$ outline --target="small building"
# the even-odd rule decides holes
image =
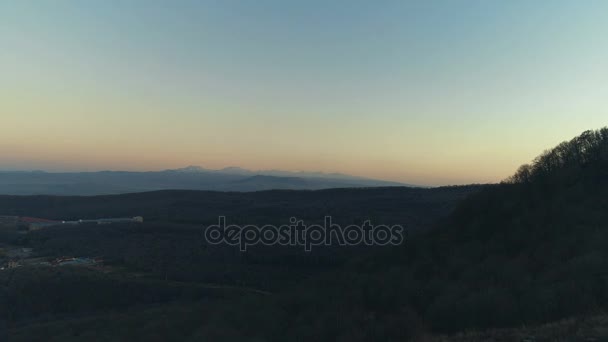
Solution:
[[[103,258],[74,257],[62,257],[54,260],[49,263],[50,265],[55,266],[99,266],[103,265]]]
[[[88,219],[82,219],[74,221],[61,221],[38,218],[30,217],[19,217],[17,221],[17,226],[26,228],[30,231],[35,231],[53,226],[64,225],[96,224],[101,225],[120,223],[143,223],[143,217],[139,216],[128,218],[110,218]]]
[[[27,226],[28,230],[33,231],[39,230],[47,227],[61,224],[63,222],[52,220],[39,218],[29,217],[20,217],[19,220],[19,224]]]
[[[100,225],[110,224],[121,223],[142,223],[143,221],[143,217],[139,216],[135,216],[137,217],[127,218],[105,218],[93,219],[79,220],[78,223],[83,224],[92,223]]]

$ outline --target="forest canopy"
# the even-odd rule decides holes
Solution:
[[[529,164],[522,165],[513,176],[509,177],[505,182],[512,183],[528,183],[545,179],[550,175],[556,176],[560,174],[571,173],[579,168],[583,168],[593,163],[608,163],[608,126],[598,130],[589,130],[576,137],[569,141],[566,141],[551,149],[547,150],[537,157]]]

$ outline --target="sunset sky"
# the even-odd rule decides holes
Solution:
[[[336,172],[427,185],[497,182],[543,151],[584,131],[608,126],[608,1],[404,1],[246,1],[46,1],[0,0],[0,170],[92,171],[97,170],[156,170],[194,165],[210,168],[237,166],[252,169],[276,169]]]

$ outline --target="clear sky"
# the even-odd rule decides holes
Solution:
[[[212,1],[52,1],[0,0],[0,169],[89,170],[157,170],[194,164],[209,168],[237,166],[253,169],[276,169],[336,172],[429,185],[500,181],[541,152],[588,129],[608,125],[608,1],[547,0],[411,1],[222,0]]]

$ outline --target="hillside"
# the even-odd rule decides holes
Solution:
[[[243,254],[233,245],[208,245],[202,240],[204,226],[217,223],[218,216],[226,216],[228,222],[246,224],[280,224],[288,222],[291,216],[310,222],[321,223],[326,215],[331,215],[335,223],[349,224],[368,219],[387,224],[400,224],[413,232],[430,228],[436,220],[447,216],[462,199],[472,193],[480,190],[482,186],[468,186],[427,189],[398,187],[359,189],[337,189],[313,191],[269,191],[245,193],[232,192],[168,191],[88,197],[38,196],[0,196],[1,215],[31,216],[54,219],[59,221],[95,218],[144,216],[142,224],[126,223],[104,225],[88,224],[51,227],[25,234],[0,228],[0,252],[4,246],[33,248],[35,262],[65,257],[104,258],[104,266],[93,270],[58,267],[26,266],[0,272],[0,320],[14,329],[29,331],[34,324],[56,321],[60,324],[72,324],[70,320],[88,315],[110,317],[129,308],[129,316],[138,317],[157,306],[198,310],[192,303],[222,303],[269,292],[278,293],[316,274],[339,268],[355,256],[374,252],[375,248],[363,246],[321,246],[308,253],[299,246],[256,246]],[[99,300],[88,300],[92,292]]]
[[[120,217],[143,216],[147,222],[201,223],[206,224],[217,223],[218,216],[224,216],[236,223],[269,224],[276,224],[288,221],[291,216],[309,221],[320,222],[327,215],[333,216],[337,223],[353,223],[365,219],[380,220],[388,224],[402,224],[413,229],[432,224],[436,218],[446,216],[455,206],[456,202],[473,192],[478,191],[482,186],[437,187],[432,189],[399,187],[356,189],[333,189],[313,191],[302,191],[280,190],[244,193],[232,192],[191,191],[177,190],[89,197],[67,196],[8,196],[0,195],[0,215],[33,216],[59,220],[74,220],[99,217]]]
[[[528,333],[536,333],[539,341],[553,341],[557,330],[575,342],[608,337],[608,333],[601,328],[603,313],[608,307],[608,176],[608,132],[606,128],[599,131],[590,131],[543,154],[503,183],[484,187],[469,194],[446,219],[435,221],[435,228],[410,236],[402,246],[383,248],[348,255],[347,259],[331,268],[324,268],[328,259],[309,254],[307,264],[317,270],[273,288],[296,264],[265,263],[260,260],[277,260],[273,253],[269,259],[247,259],[246,269],[273,273],[277,276],[258,283],[238,272],[234,284],[269,284],[271,295],[245,294],[234,296],[189,290],[192,300],[180,301],[170,289],[152,297],[166,299],[151,306],[113,312],[101,309],[93,316],[58,318],[13,326],[11,331],[18,341],[28,341],[52,331],[56,341],[105,340],[92,332],[102,330],[112,341],[126,341],[137,336],[149,336],[151,340],[220,341],[394,341],[452,340],[467,340],[465,331],[474,331],[469,339],[514,341]],[[346,220],[358,211],[361,216],[404,218],[417,210],[405,215],[397,204],[392,212],[385,212],[382,205],[393,202],[397,198],[416,198],[415,192],[425,190],[369,189],[366,195],[348,190],[280,193],[284,202],[278,200],[267,207],[268,211],[257,209],[270,217],[280,213],[269,208],[281,202],[282,213],[330,209]],[[335,199],[321,207],[290,205],[310,196]],[[2,199],[7,207],[17,211],[23,204],[23,198],[7,197]],[[43,213],[50,198],[38,198],[31,207]],[[36,235],[31,242],[44,244],[54,237]],[[253,203],[278,193],[251,194]],[[601,317],[589,320],[589,330],[582,324],[587,316]],[[51,213],[58,215],[64,206],[59,203]],[[88,237],[76,235],[76,241],[86,241]],[[145,291],[160,291],[152,286]],[[241,212],[243,219],[251,213]],[[395,197],[383,197],[391,192]]]
[[[283,297],[283,304],[291,323],[285,334],[297,330],[297,334],[313,331],[310,336],[319,341],[344,340],[383,340],[413,337],[422,332],[451,333],[471,329],[485,329],[538,324],[575,316],[581,316],[602,312],[608,305],[608,232],[606,225],[608,216],[608,129],[588,132],[545,153],[504,183],[486,189],[467,198],[441,228],[412,239],[402,248],[360,260],[338,275],[332,274],[309,283]],[[340,316],[340,329],[315,329],[326,321],[333,321]],[[366,322],[363,326],[356,322]]]

